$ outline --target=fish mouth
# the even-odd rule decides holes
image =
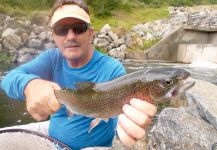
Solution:
[[[188,90],[195,85],[195,81],[190,80],[192,79],[187,78],[183,78],[183,79],[179,81],[177,85],[173,88],[166,94],[165,98],[173,98],[183,93]]]
[[[154,101],[157,103],[162,103],[170,100],[178,96],[179,95],[180,95],[195,85],[195,81],[190,80],[188,77],[186,77],[181,79],[180,79],[176,86],[175,86],[165,94],[166,95],[162,97],[157,100]]]

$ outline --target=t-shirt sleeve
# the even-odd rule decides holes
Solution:
[[[32,79],[40,78],[48,80],[51,78],[52,72],[52,65],[51,58],[50,58],[53,52],[51,50],[47,50],[42,53],[33,60],[14,69],[9,72],[4,78],[1,83],[1,87],[6,93],[9,97],[16,99],[24,99],[24,90],[29,81],[34,80]]]

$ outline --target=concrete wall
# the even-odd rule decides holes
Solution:
[[[144,54],[144,58],[147,60],[157,60],[168,61],[179,62],[190,63],[197,60],[198,62],[201,57],[201,61],[206,61],[213,62],[217,63],[217,54],[216,56],[217,50],[217,31],[215,32],[216,31],[209,32],[211,31],[191,30],[185,29],[181,27],[176,30],[160,41],[152,47]],[[192,57],[188,56],[183,56],[186,55],[192,55]]]

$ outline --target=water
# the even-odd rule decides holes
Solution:
[[[11,99],[5,95],[5,94],[0,88],[0,128],[3,127],[17,125],[26,124],[24,123],[34,122],[34,121],[30,115],[28,114],[26,110],[24,101],[19,101],[12,99]],[[17,67],[13,64],[1,64],[0,67],[0,83],[3,78],[8,72],[10,70],[15,67]]]
[[[163,66],[178,67],[183,68],[191,72],[193,78],[202,79],[208,81],[217,85],[217,65],[215,64],[208,64],[204,65],[200,64],[193,64],[191,65],[187,64],[167,63],[157,63],[151,62],[153,63],[148,63],[137,61],[125,60],[127,61],[122,62],[126,68],[128,72],[129,73],[143,69],[156,67]],[[28,114],[26,110],[24,101],[15,101],[9,98],[0,90],[0,128],[2,127],[15,125],[24,124],[31,122],[35,122],[34,121],[30,115]],[[9,70],[15,67],[13,64],[1,64],[0,67],[0,81],[8,71]]]

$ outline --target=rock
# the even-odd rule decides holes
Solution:
[[[111,31],[107,33],[109,34],[108,35],[111,37],[112,41],[114,41],[118,40],[118,36]]]
[[[34,13],[31,18],[31,23],[39,26],[47,26],[49,21],[49,16],[43,13]]]
[[[15,34],[10,34],[6,36],[4,36],[2,44],[3,44],[3,48],[6,49],[11,50],[14,49],[12,50],[19,49],[21,47],[22,43],[21,38]]]
[[[2,33],[2,38],[3,38],[9,35],[14,35],[15,33],[15,29],[9,28],[5,29]]]
[[[2,44],[0,42],[0,53],[3,49]]]
[[[33,31],[36,35],[39,34],[45,30],[45,28],[41,26],[38,26],[34,24],[31,28],[32,28],[32,33]]]
[[[201,118],[199,114],[196,107],[192,106],[193,107],[185,108],[167,108],[162,111],[159,116],[157,124],[154,127],[150,134],[149,142],[148,146],[148,150],[166,150],[170,149],[181,150],[210,150],[212,146],[216,141],[217,143],[217,132],[214,127]]]
[[[57,46],[55,44],[51,43],[48,43],[44,44],[44,49],[56,48],[55,47]]]
[[[28,43],[29,38],[28,34],[24,32],[25,33],[22,33],[21,37],[22,41],[24,44],[24,45]]]
[[[115,46],[118,47],[123,44],[125,44],[125,39],[123,38],[121,38],[115,41],[114,42]]]
[[[124,59],[125,57],[125,52],[119,48],[115,48],[111,50],[110,50],[108,54],[110,55],[108,56],[111,56],[115,58],[119,58]]]
[[[0,37],[2,37],[2,33],[4,29],[1,25],[0,27]]]
[[[3,14],[0,14],[0,18],[1,22],[0,20],[0,26],[4,26],[5,19],[7,18],[7,15]]]
[[[9,17],[11,16],[7,16],[4,23],[4,28],[13,28],[11,29],[23,28],[30,29],[30,27],[24,23],[20,21],[19,22],[15,20],[16,19]]]
[[[98,47],[105,47],[109,45],[109,42],[104,39],[99,39],[97,44],[95,45]]]
[[[101,29],[100,31],[101,33],[106,34],[110,32],[111,28],[109,25],[110,24],[105,24]]]
[[[44,41],[48,41],[49,38],[47,33],[46,32],[42,32],[38,35],[39,39],[39,40]]]
[[[120,51],[122,52],[126,52],[125,51],[127,48],[128,47],[124,44],[123,43],[120,47]]]
[[[31,48],[40,49],[42,46],[42,42],[40,40],[34,39],[30,39],[28,43],[28,47]]]
[[[29,36],[29,39],[36,39],[37,37],[37,35],[33,32],[31,32]]]
[[[27,54],[22,55],[17,58],[17,62],[20,63],[24,63],[29,61],[33,59],[33,56],[31,54],[27,53]]]
[[[215,127],[217,131],[217,91],[217,86],[213,84],[206,81],[195,79],[194,79],[196,82],[195,86],[188,91],[192,96],[197,106],[199,112],[202,117],[203,118]],[[216,139],[217,141],[217,138]]]

